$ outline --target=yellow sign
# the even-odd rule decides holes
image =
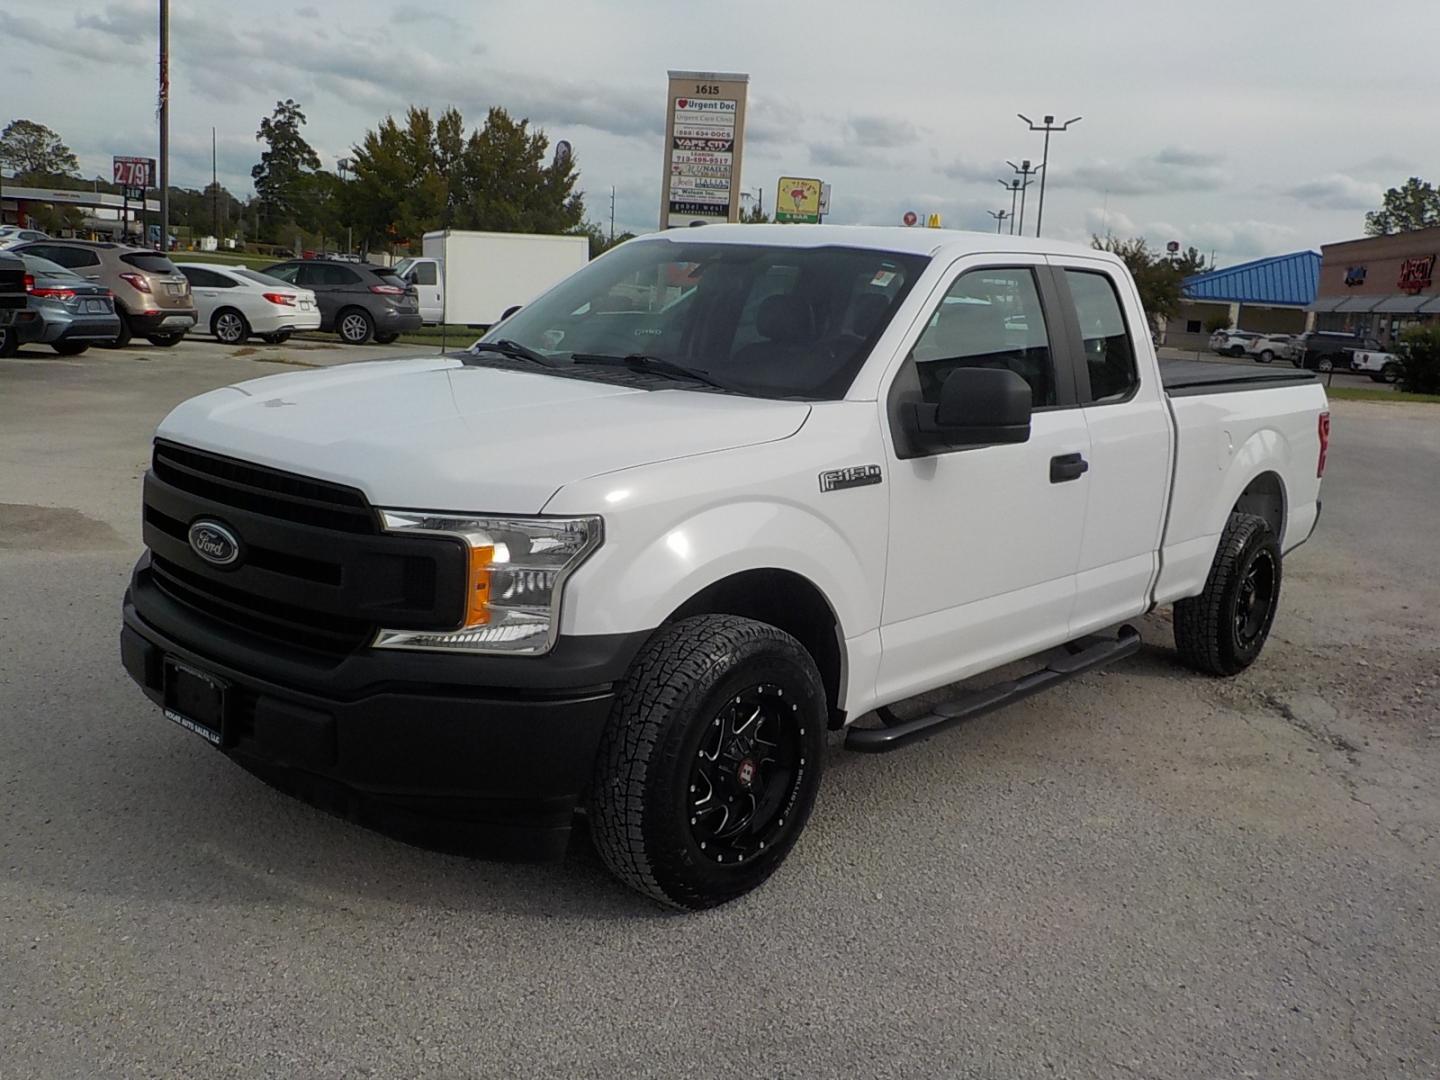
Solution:
[[[818,179],[781,177],[778,184],[775,221],[783,222],[819,223],[822,182]]]
[[[942,228],[941,215],[937,213],[931,213],[927,221],[927,227],[932,228]]]

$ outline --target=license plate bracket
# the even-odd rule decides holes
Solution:
[[[224,738],[228,682],[167,657],[163,669],[163,711],[167,718],[218,747],[224,745]]]

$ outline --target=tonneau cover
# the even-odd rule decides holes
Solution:
[[[1278,370],[1272,367],[1258,367],[1220,362],[1160,359],[1161,382],[1168,395],[1175,396],[1246,391],[1314,382],[1315,372],[1290,368]]]

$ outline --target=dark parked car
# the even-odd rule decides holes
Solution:
[[[10,326],[26,309],[28,299],[25,283],[25,270],[23,262],[16,256],[0,251],[0,327]]]
[[[154,346],[174,346],[196,322],[196,311],[189,282],[165,254],[118,243],[51,239],[12,247],[11,252],[43,258],[111,291],[122,326],[113,344],[127,346],[133,336],[145,336]]]
[[[1360,334],[1324,331],[1304,333],[1296,342],[1297,351],[1292,360],[1293,366],[1326,372],[1333,370],[1349,370],[1352,365],[1352,355],[1357,350],[1384,351],[1384,347],[1377,339]]]
[[[122,329],[109,288],[89,281],[58,265],[32,255],[22,255],[28,299],[26,316],[10,327],[0,328],[0,356],[13,355],[20,345],[30,343],[46,344],[63,356],[79,355],[92,344],[113,342]]]
[[[314,292],[320,310],[322,331],[334,331],[348,344],[363,344],[372,339],[382,344],[394,341],[402,332],[419,329],[422,323],[416,290],[387,268],[365,263],[342,263],[337,261],[316,259],[284,262],[265,268],[263,273]]]

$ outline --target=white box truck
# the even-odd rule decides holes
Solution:
[[[497,322],[508,307],[525,304],[586,264],[589,253],[587,236],[484,232],[443,229],[423,234],[423,257],[405,259],[395,266],[398,274],[417,289],[423,321],[427,324],[449,323],[485,327]]]

